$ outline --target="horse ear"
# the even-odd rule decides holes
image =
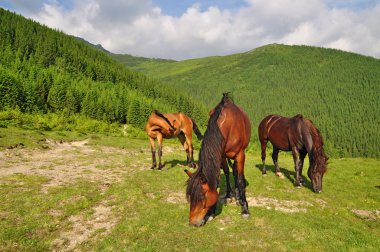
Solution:
[[[185,169],[184,171],[191,179],[192,174],[189,170]]]

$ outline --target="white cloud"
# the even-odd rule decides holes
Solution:
[[[251,50],[256,47],[270,43],[303,44],[335,48],[359,53],[380,58],[380,32],[378,28],[380,12],[380,3],[368,9],[330,8],[332,0],[247,0],[247,5],[235,11],[223,10],[213,6],[204,11],[196,4],[187,9],[181,16],[170,16],[164,15],[159,7],[153,5],[151,0],[109,0],[105,1],[97,0],[74,0],[72,8],[68,9],[61,6],[55,1],[46,2],[43,6],[32,18],[51,27],[58,28],[69,34],[82,37],[93,43],[100,43],[107,49],[116,53],[126,53],[148,57],[182,59],[215,55],[223,55]]]

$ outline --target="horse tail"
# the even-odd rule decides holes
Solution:
[[[152,111],[158,116],[164,119],[175,132],[176,129],[171,123],[162,113],[157,110]]]
[[[194,119],[192,118],[190,118],[193,124],[193,129],[199,141],[200,140],[204,137],[203,136],[198,127]]]
[[[319,131],[312,122],[308,119],[304,117],[302,119],[308,128],[312,139],[312,147],[309,156],[311,163],[314,163],[314,169],[316,169],[321,172],[325,172],[327,168],[327,162],[328,158],[325,153],[324,150],[323,146],[324,144],[323,139]]]

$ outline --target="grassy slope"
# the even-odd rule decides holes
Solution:
[[[111,251],[203,251],[207,250],[242,251],[377,251],[380,245],[380,222],[379,215],[373,220],[356,216],[352,209],[368,210],[373,213],[380,210],[380,175],[377,171],[380,164],[380,160],[368,159],[331,159],[328,172],[325,177],[323,193],[314,195],[308,187],[297,189],[292,186],[293,163],[290,155],[281,153],[279,161],[286,178],[281,180],[270,171],[267,177],[262,177],[259,168],[261,166],[258,153],[247,153],[246,176],[248,181],[247,198],[273,202],[262,206],[250,206],[251,218],[246,221],[240,217],[240,208],[232,203],[226,206],[219,205],[218,214],[213,221],[200,228],[188,227],[188,205],[184,199],[186,177],[180,164],[184,161],[184,154],[176,141],[165,141],[165,145],[173,151],[164,153],[164,160],[167,164],[163,172],[149,171],[150,153],[147,140],[131,139],[119,136],[105,136],[99,135],[90,137],[89,145],[96,150],[72,161],[76,163],[80,161],[91,165],[95,156],[104,156],[101,150],[105,145],[115,147],[115,152],[107,159],[112,160],[121,159],[127,171],[119,182],[110,182],[110,186],[104,190],[98,190],[100,185],[90,181],[85,177],[64,186],[54,187],[45,192],[41,192],[41,186],[49,181],[43,176],[16,174],[0,178],[0,238],[1,250],[6,251],[45,250],[55,248],[53,242],[61,233],[70,232],[73,225],[69,218],[73,216],[85,216],[86,220],[94,218],[94,207],[105,202],[113,209],[111,219],[118,219],[112,231],[104,236],[100,231],[75,248],[80,250]],[[0,130],[4,143],[10,138],[30,138],[40,139],[39,135],[29,131],[21,131],[9,128]],[[279,207],[295,209],[305,208],[305,212],[289,213],[279,211]],[[29,157],[20,153],[14,163],[29,161]],[[116,164],[97,168],[113,170],[119,168]],[[14,150],[1,150],[1,155],[10,154]],[[9,169],[5,163],[1,163],[0,169]],[[125,155],[130,149],[136,155]],[[222,191],[224,191],[224,177],[222,176]],[[174,204],[167,199],[174,198]],[[74,136],[68,134],[69,140]],[[60,136],[65,140],[65,135]]]
[[[354,156],[366,155],[375,157],[380,155],[375,147],[380,140],[379,128],[380,122],[380,110],[374,108],[380,107],[380,60],[335,50],[301,46],[269,45],[244,53],[220,57],[212,57],[175,62],[142,61],[137,65],[129,65],[129,67],[137,69],[153,77],[160,78],[171,86],[191,95],[196,99],[207,104],[210,109],[219,101],[222,92],[231,91],[237,103],[245,109],[250,116],[255,130],[262,118],[266,115],[274,113],[290,116],[301,113],[313,120],[331,146],[330,150],[334,149],[341,155],[347,153]]]

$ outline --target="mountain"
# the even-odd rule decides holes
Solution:
[[[129,64],[128,67],[142,72],[153,78],[159,79],[167,85],[190,95],[197,101],[207,104],[209,109],[215,106],[221,98],[222,93],[228,91],[232,92],[235,102],[244,108],[250,116],[253,126],[253,139],[257,142],[256,128],[262,118],[269,114],[280,114],[286,116],[291,116],[300,113],[309,118],[317,125],[325,139],[326,147],[331,155],[338,156],[355,156],[380,157],[379,147],[380,135],[380,60],[373,58],[337,50],[306,46],[291,46],[276,44],[271,44],[243,53],[225,56],[211,57],[181,61],[142,60],[135,64]]]
[[[193,101],[189,96],[178,92],[174,89],[144,75],[126,68],[121,64],[111,58],[107,52],[83,40],[49,28],[38,23],[0,8],[0,111],[10,109],[18,109],[26,113],[59,113],[63,111],[74,114],[79,113],[89,117],[109,122],[128,123],[138,127],[143,128],[147,118],[153,109],[158,109],[164,112],[175,111],[184,111],[202,124],[206,124],[207,112],[202,104]]]
[[[79,41],[84,43],[94,48],[106,53],[110,53],[109,51],[104,48],[103,47],[101,44],[93,44],[84,39],[80,37],[72,36],[73,37]]]

